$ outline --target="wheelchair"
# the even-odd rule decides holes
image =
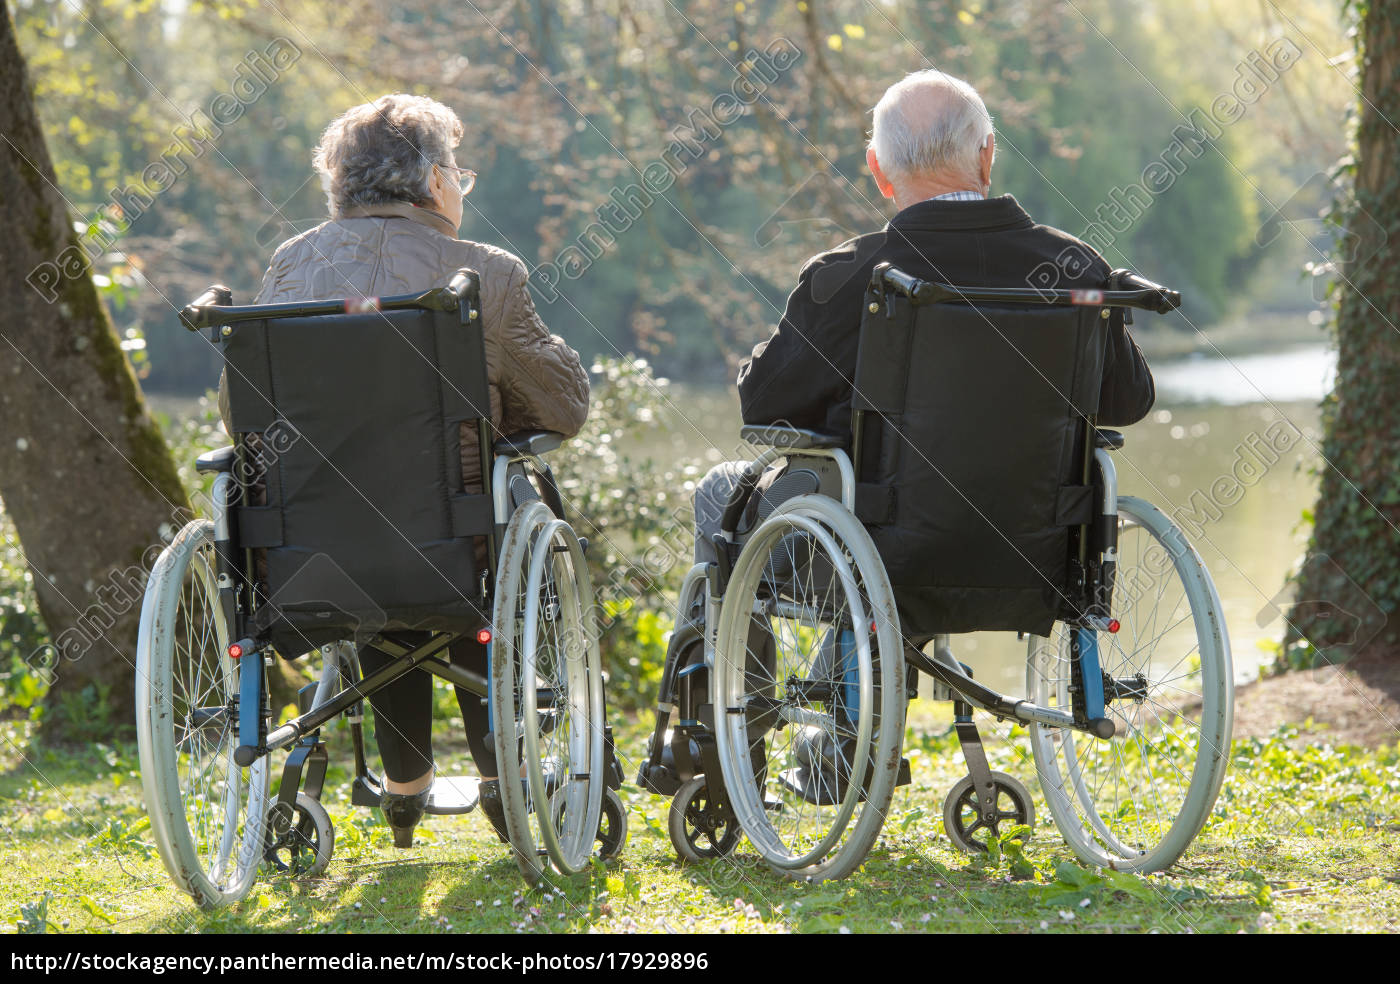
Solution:
[[[199,457],[198,471],[214,475],[210,518],[189,521],[162,553],[148,580],[138,632],[136,710],[143,788],[159,853],[174,883],[205,908],[236,901],[249,891],[261,868],[313,876],[323,872],[333,852],[334,828],[320,800],[329,762],[321,728],[343,716],[354,752],[353,806],[379,806],[383,783],[367,764],[362,722],[365,697],[418,668],[486,700],[511,851],[528,882],[584,870],[595,856],[616,857],[625,842],[627,818],[604,700],[593,593],[581,540],[567,521],[557,483],[542,456],[561,445],[561,435],[536,430],[492,440],[477,274],[463,268],[446,287],[395,297],[236,307],[227,288],[214,286],[180,314],[187,328],[205,333],[224,355],[235,445]],[[275,726],[268,688],[267,664],[313,652],[323,657],[319,678],[298,692],[296,717]],[[438,776],[425,813],[462,814],[478,805],[476,779]],[[486,678],[444,658],[452,640],[469,635],[487,648]],[[462,450],[480,454],[483,490],[463,488]],[[368,643],[393,659],[364,677],[356,652]],[[271,791],[272,754],[289,749],[276,794]]]
[[[882,828],[895,787],[911,781],[901,753],[907,703],[922,672],[933,678],[935,698],[953,701],[955,729],[968,771],[944,800],[943,825],[953,845],[970,854],[1035,819],[1032,795],[1017,779],[990,768],[973,716],[974,709],[1026,726],[1041,791],[1055,824],[1074,853],[1087,864],[1147,873],[1171,866],[1200,832],[1215,802],[1228,764],[1234,688],[1228,636],[1211,576],[1181,531],[1153,504],[1118,493],[1113,455],[1123,435],[1095,426],[1108,321],[1114,308],[1167,312],[1180,304],[1180,295],[1122,270],[1094,290],[960,288],[921,280],[881,263],[864,295],[848,450],[844,437],[785,426],[745,427],[743,439],[766,450],[746,466],[726,504],[713,560],[688,571],[664,668],[653,736],[638,784],[671,800],[667,832],[679,857],[691,861],[728,855],[744,835],[775,873],[794,879],[842,878],[862,864]],[[1028,641],[1026,695],[1010,697],[980,683],[951,650],[951,634],[1012,629]]]

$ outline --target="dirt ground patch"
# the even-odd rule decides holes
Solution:
[[[1236,692],[1234,738],[1265,737],[1281,724],[1298,725],[1300,742],[1347,743],[1370,747],[1400,743],[1400,650],[1378,647],[1367,650],[1344,665],[1309,671],[1294,671],[1239,687]]]

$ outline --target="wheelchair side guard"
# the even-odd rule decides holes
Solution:
[[[561,446],[565,438],[561,433],[545,430],[526,430],[499,438],[493,445],[494,455],[518,458],[543,454],[554,450]]]
[[[809,429],[770,424],[771,425],[745,425],[740,432],[741,440],[753,445],[783,449],[801,450],[816,449],[831,449],[843,447],[844,442],[840,436],[835,434]]]

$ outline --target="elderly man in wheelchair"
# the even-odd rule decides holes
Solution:
[[[1016,778],[990,770],[972,714],[974,707],[1028,726],[1039,783],[1056,826],[1087,863],[1148,872],[1171,865],[1200,831],[1215,801],[1228,759],[1232,702],[1229,646],[1210,575],[1178,529],[1150,503],[1119,495],[1112,452],[1124,438],[1098,425],[1133,423],[1152,406],[1152,379],[1125,326],[1131,307],[1165,313],[1180,304],[1176,293],[1109,266],[1085,244],[1032,222],[1010,196],[987,200],[993,145],[990,120],[974,90],[958,80],[927,71],[892,87],[877,107],[869,163],[878,185],[901,209],[885,231],[853,240],[807,263],[781,323],[739,374],[747,442],[767,448],[755,460],[718,466],[696,491],[697,562],[684,582],[641,785],[671,798],[669,833],[679,856],[691,860],[727,855],[743,833],[774,870],[792,878],[838,878],[860,866],[879,832],[896,786],[910,781],[901,753],[906,703],[921,672],[933,677],[935,696],[950,700],[969,774],[944,799],[944,826],[955,846],[975,852],[1006,830],[1035,822],[1031,795]],[[1006,696],[978,682],[951,651],[951,634],[1006,629],[1029,637],[1026,695]]]
[[[524,265],[501,250],[452,238],[473,176],[451,159],[462,126],[452,111],[424,97],[390,96],[350,111],[329,126],[316,158],[331,193],[332,220],[283,244],[274,255],[256,304],[235,308],[229,290],[214,286],[180,316],[219,349],[226,365],[220,405],[235,446],[200,457],[198,469],[214,475],[211,518],[190,522],[161,556],[148,583],[138,643],[137,722],[146,798],[159,851],[173,880],[203,906],[241,899],[263,862],[301,874],[319,874],[330,860],[334,833],[320,798],[329,759],[319,729],[344,716],[354,749],[353,805],[381,807],[399,846],[408,846],[422,814],[463,814],[481,805],[528,880],[581,870],[595,853],[616,856],[625,840],[626,817],[615,791],[621,782],[606,717],[585,547],[566,520],[563,497],[543,456],[582,424],[588,383],[574,351],[543,328],[524,290]],[[431,750],[431,675],[454,685],[481,780],[435,775]],[[265,669],[269,659],[321,656],[319,679],[301,690],[295,718],[273,721]],[[361,723],[364,700],[372,704],[384,776],[370,771]],[[275,798],[270,793],[271,755],[290,749]]]

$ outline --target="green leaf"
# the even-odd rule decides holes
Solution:
[[[114,917],[88,895],[83,895],[79,897],[79,901],[88,912],[94,916],[110,924],[116,921]]]

